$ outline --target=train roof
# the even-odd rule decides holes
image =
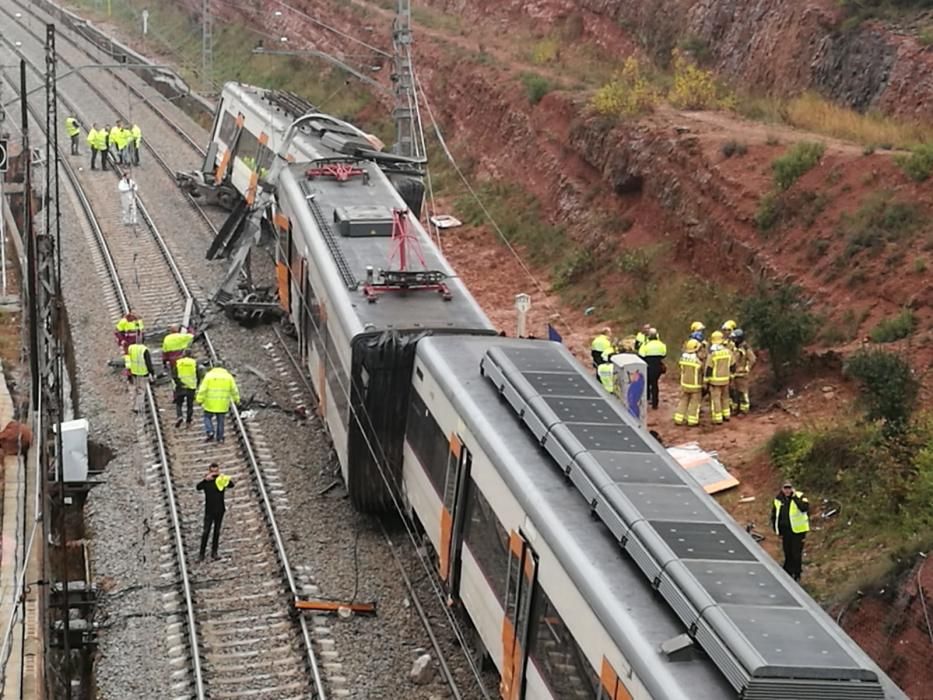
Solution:
[[[328,258],[330,273],[324,276],[332,299],[342,298],[344,312],[352,312],[360,327],[351,331],[374,332],[390,329],[494,330],[490,321],[419,222],[409,211],[405,217],[407,228],[417,244],[408,248],[408,269],[441,272],[450,297],[448,302],[435,290],[381,293],[373,304],[369,302],[362,291],[370,267],[377,276],[380,269],[397,269],[399,258],[391,231],[392,210],[409,210],[406,203],[393,182],[405,181],[405,160],[393,162],[402,168],[390,176],[382,169],[391,167],[393,155],[355,148],[353,144],[370,146],[358,128],[323,113],[299,129],[289,153],[295,159],[280,174],[277,197],[292,219],[293,236],[303,236],[318,267],[323,269]],[[293,95],[236,83],[226,84],[223,97],[235,99],[245,111],[255,114],[269,138],[268,148],[277,151],[291,122],[313,108]],[[308,175],[310,169],[336,163],[356,168],[345,180],[324,174]],[[252,123],[247,113],[247,128]]]
[[[544,341],[432,337],[419,342],[418,355],[457,410],[609,632],[653,697],[714,698],[732,697],[765,698],[818,697],[822,700],[906,697],[874,663],[678,465],[599,385],[561,344]],[[658,645],[690,630],[706,654],[690,661],[667,661]]]

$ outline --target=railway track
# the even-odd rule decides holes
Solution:
[[[237,439],[205,449],[199,430],[176,430],[159,407],[170,400],[168,391],[147,386],[139,430],[151,444],[155,467],[162,473],[165,520],[156,524],[171,545],[161,562],[164,577],[178,582],[177,611],[181,630],[177,652],[188,664],[188,673],[172,680],[183,697],[210,698],[325,698],[327,694],[305,618],[293,615],[293,602],[309,584],[295,580],[275,520],[275,508],[287,507],[281,494],[273,494],[276,478],[274,465],[261,463],[262,452],[267,452],[255,427],[248,427],[234,408],[232,429]],[[62,168],[98,244],[101,262],[97,267],[110,294],[108,309],[114,320],[131,306],[152,325],[184,321],[198,305],[145,205],[140,208],[144,225],[137,230],[122,226],[111,180],[102,174],[75,171],[63,156]],[[200,533],[201,496],[192,488],[203,474],[208,461],[219,461],[239,485],[227,497],[236,522],[228,521],[224,539],[226,550],[238,553],[213,563],[194,564]],[[209,361],[219,360],[209,337],[204,334],[203,353]],[[78,111],[66,98],[59,99],[72,110]],[[30,105],[38,123],[41,112]]]

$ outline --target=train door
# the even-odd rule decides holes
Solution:
[[[459,437],[455,434],[451,440],[443,509],[441,519],[442,525],[441,540],[441,576],[447,583],[449,605],[459,599],[459,587],[462,562],[461,555],[465,524],[467,499],[471,481],[472,454]]]
[[[510,536],[510,549],[505,614],[503,622],[503,657],[500,686],[500,695],[503,700],[520,700],[525,695],[525,675],[528,659],[529,636],[531,624],[531,611],[537,576],[538,559],[530,544],[522,533],[513,531]]]

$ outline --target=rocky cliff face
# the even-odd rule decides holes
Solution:
[[[543,33],[574,15],[582,19],[585,32],[608,49],[628,46],[622,37],[632,37],[656,60],[666,60],[672,48],[685,41],[705,49],[714,68],[738,89],[745,88],[785,95],[811,89],[857,110],[878,109],[910,119],[925,120],[933,118],[933,52],[920,45],[909,33],[892,31],[872,22],[853,29],[843,29],[843,17],[835,0],[538,0],[427,0],[433,7],[464,15],[525,15],[538,21]]]

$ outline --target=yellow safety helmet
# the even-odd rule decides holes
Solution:
[[[695,352],[699,350],[701,346],[699,341],[695,339],[688,339],[686,342],[684,347],[686,352]]]
[[[702,322],[698,321],[694,321],[690,327],[691,332],[695,332],[705,330],[705,326]]]
[[[722,330],[730,332],[736,329],[737,325],[736,321],[732,320],[728,320],[722,324]]]
[[[719,331],[714,331],[709,338],[712,343],[722,343],[724,339],[723,333]]]

